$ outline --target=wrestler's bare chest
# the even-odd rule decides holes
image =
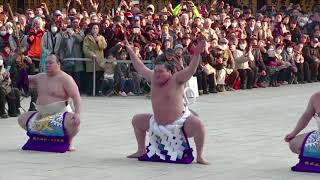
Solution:
[[[47,77],[44,76],[38,80],[38,88],[37,86],[38,92],[39,94],[48,96],[53,97],[62,97],[62,98],[66,96],[66,93],[64,89],[63,82],[64,82],[63,79],[59,78],[60,77],[55,77],[51,78]]]
[[[168,84],[168,85],[160,87],[152,87],[151,96],[152,106],[156,121],[160,124],[169,124],[176,120],[177,117],[181,115],[182,111],[184,110],[183,103],[183,99],[182,97],[183,93],[183,89],[181,88],[177,88],[177,86],[173,86]]]
[[[152,85],[151,89],[151,93],[152,99],[153,101],[161,103],[162,102],[165,104],[167,104],[169,100],[171,100],[175,99],[178,95],[182,93],[183,91],[180,92],[178,88],[176,87],[174,87],[173,83],[169,82],[168,83],[162,86],[160,86]]]

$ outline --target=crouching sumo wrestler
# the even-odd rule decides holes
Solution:
[[[174,68],[172,64],[167,62],[160,61],[156,61],[154,70],[149,70],[135,54],[126,39],[125,43],[135,68],[143,77],[151,83],[151,101],[154,115],[148,114],[140,114],[134,116],[132,122],[139,149],[134,154],[127,156],[130,158],[137,158],[142,161],[150,161],[176,163],[191,163],[193,160],[192,149],[189,145],[188,141],[188,137],[193,137],[195,142],[197,153],[197,162],[203,164],[208,164],[208,161],[203,158],[203,149],[205,134],[203,123],[199,119],[198,117],[191,113],[187,106],[184,103],[184,90],[186,82],[190,79],[195,72],[199,64],[200,59],[200,55],[208,45],[202,36],[198,44],[192,48],[192,59],[189,66],[178,72],[174,73]],[[149,133],[149,146],[145,148],[145,139],[147,130]]]
[[[312,95],[309,101],[309,103],[305,111],[299,120],[296,126],[293,131],[286,135],[285,140],[287,142],[289,142],[289,146],[292,152],[299,155],[300,162],[291,168],[293,171],[312,172],[320,173],[320,116],[320,92],[319,92]],[[315,119],[318,125],[318,129],[310,132],[298,135],[308,124],[312,120],[310,119]]]
[[[29,76],[25,79],[29,81],[29,85],[37,90],[38,96],[36,106],[37,111],[26,112],[19,117],[18,120],[20,126],[27,131],[29,138],[28,142],[23,146],[22,150],[33,150],[53,152],[63,152],[75,150],[72,144],[72,140],[79,130],[80,120],[79,118],[80,114],[80,110],[81,98],[77,86],[72,77],[60,70],[61,63],[58,56],[52,54],[48,56],[45,64],[46,68],[46,73],[40,73],[33,76]],[[70,98],[73,102],[75,111],[73,113],[70,105]]]

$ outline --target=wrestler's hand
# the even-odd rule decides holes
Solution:
[[[206,43],[205,39],[202,39],[197,45],[192,47],[193,55],[198,56],[196,55],[200,55],[203,51],[204,53],[205,48],[207,47],[207,43]]]
[[[291,140],[295,138],[296,134],[292,132],[287,135],[286,136],[284,139],[286,142],[290,142]]]
[[[79,126],[80,124],[80,115],[78,113],[74,113],[73,118],[72,116],[73,122],[73,123],[75,126]]]

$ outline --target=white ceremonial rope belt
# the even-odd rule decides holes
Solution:
[[[163,160],[165,160],[165,155],[160,152],[162,151],[158,148],[159,144],[164,145],[164,150],[168,151],[167,155],[169,155],[171,161],[175,161],[177,158],[180,159],[182,158],[185,147],[183,147],[183,143],[185,139],[184,135],[181,129],[183,125],[186,120],[191,114],[191,113],[188,108],[189,107],[186,107],[184,113],[175,121],[171,124],[163,126],[164,125],[160,125],[155,121],[154,116],[151,117],[150,122],[150,126],[149,131],[150,141],[149,152],[147,153],[148,157],[152,157],[155,153],[156,154]]]

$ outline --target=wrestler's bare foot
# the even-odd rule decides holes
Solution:
[[[71,147],[67,150],[71,152],[77,151],[76,150],[76,148],[75,147]]]
[[[70,145],[69,149],[67,150],[71,152],[76,151],[76,148],[75,147]]]
[[[145,150],[141,151],[137,151],[137,152],[127,156],[127,158],[138,158],[144,154],[145,154]]]
[[[197,163],[205,165],[209,165],[210,164],[209,161],[208,161],[202,157],[197,157]]]

